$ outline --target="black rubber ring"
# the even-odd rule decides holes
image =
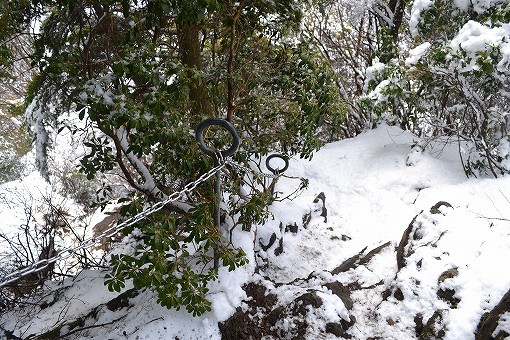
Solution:
[[[277,174],[285,172],[288,168],[289,164],[288,159],[289,158],[285,156],[280,154],[273,154],[269,156],[268,156],[266,160],[266,166],[273,174],[277,175]],[[285,165],[283,169],[275,169],[271,167],[269,163],[272,158],[279,158],[285,161]]]
[[[203,134],[206,128],[214,125],[222,127],[226,129],[231,135],[233,139],[232,144],[229,149],[219,151],[219,152],[223,158],[229,157],[235,153],[240,146],[241,140],[236,130],[233,125],[229,122],[223,119],[214,118],[210,118],[205,120],[197,127],[196,134],[196,138],[199,143],[200,148],[203,152],[212,157],[216,157],[216,154],[218,151],[212,149],[205,145],[204,138]]]

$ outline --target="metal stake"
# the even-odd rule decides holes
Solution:
[[[215,182],[214,186],[215,190],[215,193],[217,197],[217,201],[214,212],[214,221],[218,228],[218,232],[220,233],[221,220],[220,219],[220,208],[222,200],[221,185],[221,174],[219,169],[215,175]],[[214,268],[219,269],[219,246],[220,245],[216,244],[214,250]],[[221,153],[217,153],[214,161],[215,167],[222,163],[221,158]]]
[[[231,123],[222,119],[209,118],[202,122],[198,127],[196,131],[196,138],[202,151],[208,155],[214,158],[215,167],[225,162],[225,158],[234,154],[237,150],[241,141],[237,132]],[[232,144],[229,149],[218,151],[212,149],[205,144],[204,137],[203,135],[207,127],[212,126],[213,125],[223,127],[230,133],[233,139]],[[214,221],[217,226],[221,238],[221,233],[220,208],[222,200],[221,187],[221,174],[219,169],[216,173],[215,184],[214,186],[217,197],[217,202],[214,211]],[[219,269],[219,244],[216,244],[214,248],[214,268]]]

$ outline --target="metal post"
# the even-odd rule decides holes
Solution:
[[[220,228],[221,224],[220,217],[220,206],[222,201],[221,186],[221,174],[219,169],[215,176],[215,182],[214,187],[215,189],[215,193],[217,197],[217,201],[214,212],[214,220],[216,225],[218,229],[218,233],[221,233]],[[214,268],[217,269],[219,268],[219,246],[220,245],[216,244],[214,250]],[[220,165],[220,154],[217,154],[214,160],[215,167]]]
[[[289,165],[288,157],[281,154],[272,154],[266,158],[266,167],[272,172],[275,177],[273,178],[278,178],[278,176],[282,173],[286,171]],[[284,167],[280,170],[279,168],[273,168],[270,164],[271,159],[275,159],[273,158],[278,158],[284,161],[285,163]],[[271,188],[271,195],[274,195],[274,185],[272,185]]]
[[[196,138],[202,151],[208,155],[214,158],[214,165],[216,167],[224,163],[226,157],[232,156],[236,152],[239,147],[241,140],[237,132],[231,123],[222,119],[211,118],[205,120],[197,127],[196,134]],[[232,144],[227,150],[215,150],[206,145],[204,138],[204,131],[210,126],[218,126],[227,130],[232,135]],[[217,202],[214,211],[214,222],[217,226],[221,241],[221,233],[220,208],[222,200],[221,187],[221,174],[219,169],[216,174],[214,189],[217,196]],[[214,248],[214,257],[213,261],[215,269],[219,268],[219,244],[216,244]]]

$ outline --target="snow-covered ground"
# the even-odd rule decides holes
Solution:
[[[149,291],[135,292],[126,287],[126,293],[117,298],[104,287],[102,271],[84,271],[76,277],[53,283],[27,307],[0,315],[0,328],[24,338],[54,330],[47,338],[86,339],[247,339],[334,339],[340,337],[358,339],[408,339],[419,338],[472,339],[483,314],[492,310],[510,288],[510,271],[507,264],[510,254],[510,177],[467,179],[460,164],[457,145],[437,143],[421,154],[413,149],[415,137],[395,127],[382,125],[355,138],[326,145],[310,161],[293,159],[284,177],[279,180],[276,190],[281,197],[292,192],[299,183],[298,177],[309,178],[308,190],[293,200],[274,203],[271,209],[275,218],[249,232],[235,231],[236,246],[243,246],[250,259],[249,265],[231,272],[221,268],[219,280],[211,284],[209,297],[213,304],[213,311],[194,318],[185,311],[169,310],[156,304],[157,298]],[[506,312],[500,317],[493,335],[510,333],[510,313]],[[325,201],[325,211],[319,193]]]

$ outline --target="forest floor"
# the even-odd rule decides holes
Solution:
[[[248,265],[230,272],[223,268],[217,281],[209,285],[213,311],[194,318],[184,310],[169,310],[156,304],[157,297],[151,291],[134,291],[129,285],[121,294],[108,292],[104,285],[104,271],[83,271],[75,277],[47,284],[44,290],[21,307],[0,315],[0,328],[18,338],[111,339],[332,339],[340,338],[363,339],[503,339],[510,334],[510,204],[510,178],[466,178],[459,157],[459,145],[436,142],[421,153],[413,147],[416,141],[414,136],[395,127],[382,125],[353,139],[327,144],[310,160],[291,159],[289,169],[276,185],[276,194],[282,198],[296,189],[302,176],[309,180],[308,189],[295,199],[276,202],[271,206],[272,217],[265,225],[254,226],[251,231],[234,231],[234,245],[243,247],[250,260]],[[11,186],[40,187],[38,176],[32,175],[24,180],[2,186],[2,191]],[[0,208],[0,220],[5,221],[13,210]]]

